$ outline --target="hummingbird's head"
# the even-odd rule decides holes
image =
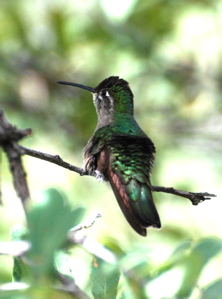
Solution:
[[[133,114],[133,94],[128,84],[128,82],[116,76],[111,76],[102,81],[96,88],[95,86],[95,92],[93,96],[94,102],[98,113],[102,112],[103,113],[122,113]]]
[[[93,92],[93,98],[94,104],[96,108],[99,119],[102,119],[107,117],[111,119],[116,115],[123,114],[128,114],[133,115],[133,94],[128,84],[128,82],[123,79],[121,79],[117,76],[112,76],[103,80],[99,85],[94,88],[79,84],[64,81],[60,81],[57,83],[63,84],[70,85],[84,89]]]

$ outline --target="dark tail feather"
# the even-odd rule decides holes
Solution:
[[[143,236],[147,236],[147,232],[146,230],[138,221],[131,207],[129,199],[119,178],[111,169],[109,172],[109,180],[114,193],[118,203],[126,219],[134,230],[139,234]]]
[[[133,194],[128,192],[127,185],[122,184],[117,174],[110,169],[108,175],[110,183],[118,203],[126,219],[134,230],[139,234],[143,236],[147,235],[146,227],[153,226],[159,228],[161,227],[159,216],[156,209],[152,198],[152,194],[150,190],[148,185],[139,183],[138,181],[135,182],[139,184],[139,188],[134,189],[137,186],[134,186],[133,190],[137,190],[135,196],[133,197]],[[134,197],[139,197],[135,199]]]
[[[140,224],[146,227],[151,226],[159,228],[161,227],[160,219],[157,211],[153,201],[152,194],[150,190],[148,185],[144,184],[141,184],[140,189],[140,197],[139,199],[135,201],[131,199],[130,198],[131,206]]]

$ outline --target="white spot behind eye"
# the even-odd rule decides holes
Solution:
[[[107,90],[105,95],[108,97],[110,96],[109,92]]]

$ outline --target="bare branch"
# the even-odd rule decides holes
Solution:
[[[8,142],[8,143],[4,144],[3,148],[7,155],[10,167],[11,172],[13,177],[13,181],[14,187],[19,198],[20,198],[24,208],[25,210],[27,201],[30,197],[28,186],[26,179],[26,174],[23,167],[20,153],[15,149],[13,141],[12,143]]]
[[[25,177],[25,173],[22,167],[20,156],[23,155],[28,155],[40,159],[44,160],[80,174],[81,176],[89,174],[82,169],[82,168],[75,166],[65,161],[58,155],[52,155],[24,147],[17,144],[17,141],[26,136],[31,134],[31,129],[20,130],[10,124],[5,118],[2,110],[0,110],[0,144],[6,152],[8,156],[11,168],[13,175],[15,188],[20,198],[24,201],[29,197],[29,194]],[[202,201],[211,199],[211,197],[216,197],[216,195],[205,192],[196,193],[192,192],[178,190],[171,187],[156,186],[152,186],[152,190],[155,192],[161,192],[168,193],[186,198],[187,198],[191,201],[193,205],[197,205]]]
[[[14,126],[11,125],[6,118],[4,114],[3,110],[0,109],[0,145],[2,145],[5,143],[16,141],[18,141],[25,137],[29,135],[31,135],[32,131],[29,127],[29,129],[22,130],[18,129]]]
[[[62,158],[58,155],[52,155],[48,154],[38,151],[33,150],[17,145],[17,147],[21,154],[24,154],[37,158],[53,163],[57,165],[65,168],[80,174],[81,176],[85,175],[89,175],[84,171],[84,169],[74,166],[68,163],[61,159]],[[186,191],[178,190],[172,187],[154,186],[152,186],[152,191],[157,192],[161,192],[168,193],[189,199],[192,203],[193,205],[197,205],[203,201],[211,199],[211,197],[216,197],[216,195],[205,192],[195,193]]]
[[[83,175],[87,175],[87,173],[81,168],[74,166],[69,163],[68,163],[61,159],[62,158],[58,155],[52,155],[38,151],[34,150],[21,146],[17,144],[17,150],[23,155],[25,154],[33,157],[47,161],[62,167],[80,174],[81,176]]]
[[[22,165],[21,156],[20,152],[16,148],[16,142],[32,133],[31,129],[22,130],[18,129],[10,124],[4,115],[4,111],[0,110],[0,145],[6,153],[8,158],[9,163],[11,172],[13,177],[13,181],[14,187],[19,198],[20,198],[25,210],[27,200],[31,197],[30,196],[28,186],[26,180],[26,174]]]
[[[92,219],[85,221],[83,222],[85,223],[80,223],[80,224],[76,226],[71,229],[70,230],[68,235],[68,239],[72,239],[72,234],[76,233],[76,232],[81,230],[86,229],[93,227],[93,226],[97,219],[98,218],[103,217],[99,213],[92,218]]]
[[[172,187],[154,186],[152,186],[152,191],[159,192],[169,193],[175,195],[182,197],[187,198],[191,201],[193,205],[197,205],[202,202],[206,200],[210,200],[212,196],[213,197],[216,197],[216,195],[205,192],[196,193],[192,192],[184,191],[175,189]]]

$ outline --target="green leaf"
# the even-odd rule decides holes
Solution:
[[[177,265],[183,260],[185,255],[187,255],[187,251],[189,250],[191,246],[191,242],[189,241],[181,244],[175,249],[166,262],[165,262],[156,269],[155,270],[158,274],[159,275],[169,270],[173,267]]]
[[[55,266],[59,273],[60,273],[69,277],[69,279],[73,280],[72,273],[70,266],[70,262],[68,254],[62,250],[59,250],[55,255]]]
[[[13,260],[14,262],[12,272],[12,276],[14,281],[21,281],[22,279],[23,278],[28,276],[28,269],[26,265],[23,262],[20,257],[14,257]],[[13,226],[12,227],[10,232],[11,236],[11,240],[14,241],[19,241],[24,239],[24,237],[27,233],[27,229],[22,225],[17,224]]]
[[[212,283],[211,285],[204,289],[206,290],[202,291],[202,297],[200,298],[205,299],[213,299],[211,298],[218,299],[222,299],[222,279],[221,279],[217,281]]]
[[[12,242],[13,241],[18,241],[23,240],[26,234],[27,234],[27,230],[24,226],[19,224],[16,224],[12,226],[10,232]]]
[[[117,289],[120,276],[120,272],[116,265],[111,264],[104,261],[96,257],[94,257],[92,262],[91,269],[91,287],[94,298],[99,299],[115,299],[117,295]]]
[[[72,211],[68,204],[64,202],[62,195],[55,189],[50,189],[45,192],[44,199],[33,208],[27,215],[27,219],[30,233],[29,238],[32,246],[28,256],[32,259],[36,273],[40,275],[48,273],[52,270],[53,266],[54,256],[55,251],[59,249],[66,240],[68,230],[79,223],[82,217],[84,211],[83,208],[77,208]]]
[[[181,282],[181,285],[177,293],[178,298],[189,297],[193,289],[196,285],[200,274],[203,268],[208,262],[212,258],[222,250],[222,241],[218,239],[205,239],[196,244],[191,250],[191,251],[184,259],[182,264],[184,273],[183,278]]]
[[[147,248],[140,248],[127,253],[121,260],[121,264],[124,270],[123,281],[124,288],[122,296],[130,299],[143,298],[147,298],[146,290],[143,286],[144,286],[146,282],[150,281],[152,272],[153,266],[150,260],[147,256]]]

